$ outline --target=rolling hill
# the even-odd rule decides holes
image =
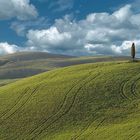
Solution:
[[[86,64],[68,67],[43,73],[35,76],[23,79],[0,88],[0,139],[5,140],[139,140],[140,138],[140,88],[140,62],[133,63],[126,61],[122,62],[111,62],[91,64]]]
[[[119,61],[131,59],[128,57],[113,57],[109,56],[103,57],[105,56],[93,57],[76,57],[63,55],[53,54],[42,52],[20,52],[18,53],[12,54],[0,57],[0,79],[8,79],[9,82],[9,79],[14,79],[27,77],[31,76],[47,71],[58,68],[63,67],[74,65],[89,63],[101,62],[110,61]]]
[[[30,76],[35,75],[42,72],[50,70],[50,66],[46,64],[51,60],[56,60],[63,59],[67,60],[69,58],[75,58],[73,57],[64,55],[52,54],[41,52],[18,52],[20,53],[16,53],[7,55],[0,57],[0,79],[10,79],[21,78]]]

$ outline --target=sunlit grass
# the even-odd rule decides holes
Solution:
[[[140,117],[140,97],[139,93],[140,89],[140,62],[132,63],[125,61],[123,62],[111,62],[107,63],[85,64],[77,66],[68,67],[61,69],[55,70],[18,81],[16,82],[0,88],[0,139],[20,140],[24,139],[51,140],[124,140],[128,139],[131,140],[138,139],[140,135],[139,131],[140,127],[139,125]]]

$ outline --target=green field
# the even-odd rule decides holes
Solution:
[[[134,62],[134,63],[126,61],[121,62],[110,62],[90,64],[86,64],[62,68],[20,80],[10,84],[0,87],[0,139],[3,140],[73,140],[140,140],[140,62]]]

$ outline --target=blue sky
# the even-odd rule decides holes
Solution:
[[[129,49],[133,41],[135,41],[138,47],[140,44],[140,36],[136,34],[140,31],[139,27],[140,23],[138,20],[140,17],[139,5],[140,3],[138,0],[134,1],[135,0],[0,0],[0,54],[13,53],[17,51],[44,51],[52,53],[56,53],[72,55],[129,55]]]

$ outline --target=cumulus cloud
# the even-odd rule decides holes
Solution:
[[[114,16],[121,22],[122,22],[128,19],[131,14],[132,14],[131,9],[131,5],[127,5],[117,11],[113,13],[113,17]]]
[[[5,54],[9,54],[17,52],[20,48],[16,45],[12,44],[8,44],[7,42],[0,42],[0,55]]]
[[[25,20],[37,17],[38,14],[36,8],[35,9],[34,5],[30,4],[30,0],[0,0],[0,19],[10,19],[15,17],[20,20]]]
[[[9,27],[17,33],[17,35],[21,36],[25,36],[27,32],[30,28],[35,29],[40,29],[45,28],[48,24],[49,26],[48,21],[48,20],[43,17],[39,17],[41,18],[37,18],[36,20],[30,21],[16,21],[12,22],[11,26]]]
[[[125,5],[125,6],[117,10],[112,13],[93,13],[89,14],[86,18],[79,21],[72,19],[71,16],[66,15],[63,19],[56,19],[54,24],[50,27],[46,27],[47,21],[43,18],[33,22],[32,21],[20,22],[13,22],[11,28],[15,30],[19,35],[26,35],[27,39],[26,46],[22,50],[41,51],[46,51],[52,53],[58,53],[72,55],[130,55],[130,49],[132,42],[136,42],[137,51],[140,56],[140,48],[139,50],[140,42],[140,22],[139,20],[140,16],[140,12],[134,13],[132,5]],[[6,43],[8,42],[0,42],[0,54],[13,53],[20,50],[21,52],[21,47],[11,44]],[[39,29],[38,26],[40,23],[44,23],[43,28]],[[33,29],[28,29],[31,28]]]
[[[27,35],[27,38],[29,38],[28,43],[27,41],[28,46],[32,46],[32,48],[35,47],[36,49],[36,46],[40,46],[39,49],[38,47],[39,51],[41,46],[42,51],[43,50],[46,50],[47,47],[47,51],[51,51],[53,49],[55,51],[63,49],[65,50],[69,49],[65,47],[66,46],[68,47],[68,45],[66,44],[70,43],[71,45],[71,34],[67,32],[61,32],[55,27],[51,27],[50,29],[46,30],[30,30]],[[71,46],[69,46],[69,48],[70,50],[71,48]]]
[[[131,45],[132,42],[135,41],[139,47],[140,43],[137,42],[140,42],[140,36],[139,34],[140,30],[140,23],[138,19],[140,18],[140,13],[135,14],[132,9],[132,5],[125,5],[125,6],[114,12],[110,14],[111,13],[92,13],[88,15],[85,19],[79,21],[73,20],[67,16],[66,16],[62,19],[57,19],[54,24],[49,28],[48,28],[41,30],[29,30],[27,34],[27,45],[29,49],[36,50],[46,51],[54,53],[61,53],[73,55],[87,55],[91,54],[102,55],[127,55],[131,52],[129,52]]]

